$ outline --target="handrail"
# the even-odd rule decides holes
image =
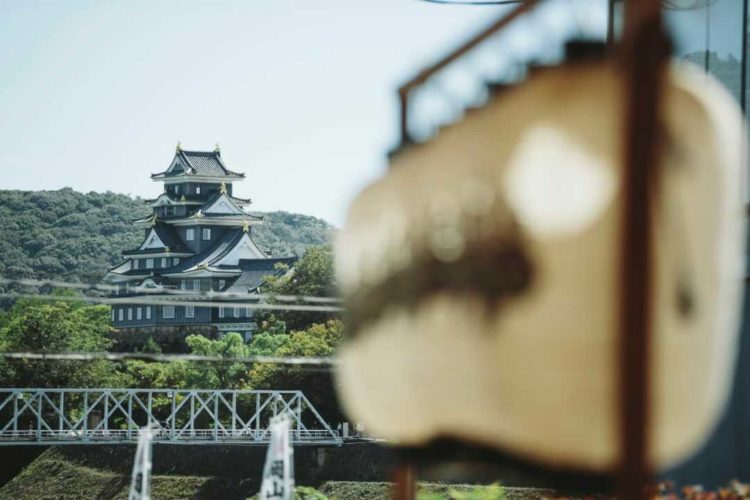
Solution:
[[[505,14],[479,33],[435,63],[422,70],[413,78],[402,85],[398,90],[401,114],[401,144],[407,144],[412,141],[408,129],[408,101],[409,93],[416,87],[422,84],[432,76],[465,54],[491,36],[504,28],[520,16],[536,6],[539,0],[519,0],[519,4],[511,11]]]

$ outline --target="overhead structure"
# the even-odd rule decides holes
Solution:
[[[147,425],[150,429],[151,440],[156,443],[189,444],[226,444],[267,445],[271,438],[270,423],[275,416],[283,414],[289,417],[291,442],[295,445],[339,445],[343,443],[341,436],[327,423],[301,391],[223,390],[71,389],[0,389],[0,445],[36,444],[41,445],[133,443],[138,442],[139,430]]]
[[[689,65],[666,64],[657,4],[632,1],[621,56],[607,55],[604,44],[571,43],[565,64],[530,70],[528,78],[516,86],[487,85],[488,100],[420,144],[410,136],[410,92],[496,30],[534,5],[530,1],[401,88],[403,144],[391,155],[391,170],[355,199],[337,245],[338,278],[349,309],[349,337],[342,348],[339,384],[346,408],[375,434],[412,447],[429,446],[435,439],[447,437],[485,446],[543,465],[628,476],[629,499],[639,495],[648,470],[664,468],[686,458],[704,442],[718,421],[729,392],[738,337],[744,255],[745,215],[743,192],[745,139],[741,109],[720,84]]]

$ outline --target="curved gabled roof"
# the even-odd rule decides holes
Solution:
[[[246,215],[246,213],[229,195],[224,192],[219,191],[213,195],[202,205],[201,210],[204,215]]]
[[[241,260],[239,264],[242,274],[231,285],[225,292],[236,293],[243,293],[254,292],[264,283],[267,276],[279,276],[289,271],[285,269],[280,269],[276,266],[281,263],[288,268],[292,266],[296,260],[296,257],[282,257],[280,258],[252,259],[253,260]]]
[[[144,202],[153,206],[158,206],[162,204],[169,205],[197,204],[201,204],[204,202],[202,200],[198,200],[194,198],[188,198],[184,195],[180,197],[172,196],[166,192],[160,194],[157,198],[144,200]]]
[[[248,257],[252,256],[263,259],[267,258],[265,254],[259,249],[255,245],[249,237],[249,234],[241,229],[228,230],[209,250],[193,257],[182,260],[178,265],[170,269],[168,274],[176,274],[193,271],[202,268],[208,270],[212,270],[218,271],[232,268],[239,270],[236,266],[225,266],[221,269],[215,266],[222,265],[222,260],[226,258],[243,240],[246,236],[252,243],[253,249],[247,253]]]
[[[244,174],[229,170],[223,163],[219,150],[210,152],[196,151],[187,151],[178,149],[172,162],[167,170],[157,173],[151,175],[152,178],[163,178],[183,175],[188,176],[194,176],[220,178],[240,179],[244,178]]]
[[[145,254],[154,252],[154,250],[167,251],[180,254],[192,254],[194,253],[190,248],[186,246],[173,228],[167,224],[160,222],[156,222],[139,247],[136,249],[124,251],[122,255],[131,255],[141,253]]]

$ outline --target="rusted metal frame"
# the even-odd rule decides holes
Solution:
[[[651,400],[651,372],[650,368],[652,341],[652,213],[656,200],[658,172],[660,125],[659,117],[668,44],[662,27],[661,6],[659,0],[628,0],[625,4],[625,22],[621,56],[624,98],[623,206],[619,279],[621,287],[619,298],[619,341],[617,345],[619,356],[620,467],[618,474],[618,499],[645,498],[647,485],[652,472],[649,461],[649,431]]]
[[[746,111],[747,102],[747,92],[746,88],[747,84],[747,61],[748,53],[747,49],[748,43],[748,0],[743,0],[742,17],[742,36],[741,40],[742,44],[741,53],[741,79],[740,97],[741,107],[743,111]]]
[[[617,0],[607,0],[607,6],[608,10],[607,17],[607,35],[606,42],[609,47],[613,46],[615,42],[615,24],[614,20],[615,14],[615,4]]]
[[[435,74],[465,54],[491,36],[504,28],[520,16],[533,8],[538,4],[539,0],[521,0],[517,6],[485,29],[440,60],[423,70],[415,77],[402,85],[398,90],[400,109],[401,144],[406,144],[410,142],[408,107],[409,107],[409,95],[412,90],[426,81]]]
[[[414,467],[410,462],[403,462],[397,466],[394,472],[394,488],[393,493],[396,500],[416,500],[416,481]]]

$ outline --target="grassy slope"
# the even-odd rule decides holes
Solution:
[[[131,462],[122,463],[113,468],[112,463],[99,467],[70,460],[59,448],[49,448],[12,480],[0,489],[0,498],[12,498],[17,500],[36,499],[126,499],[129,490]],[[212,499],[245,499],[257,490],[257,484],[250,480],[242,480],[219,477],[157,474],[152,479],[152,498],[162,500],[189,498]],[[391,498],[391,485],[383,482],[325,482],[318,489],[331,500],[382,500]],[[511,488],[506,490],[506,498],[510,500],[528,500],[541,498],[543,491]],[[463,485],[420,484],[420,491],[446,494],[449,489],[464,491],[471,487]],[[108,463],[110,457],[102,458],[102,464]]]
[[[78,499],[104,498],[111,499],[126,499],[128,495],[130,476],[117,471],[87,467],[67,461],[58,450],[52,448],[47,450],[0,490],[0,498],[29,499],[57,499],[61,498]],[[152,483],[152,497],[157,498],[191,498],[210,478],[189,476],[154,476]]]

